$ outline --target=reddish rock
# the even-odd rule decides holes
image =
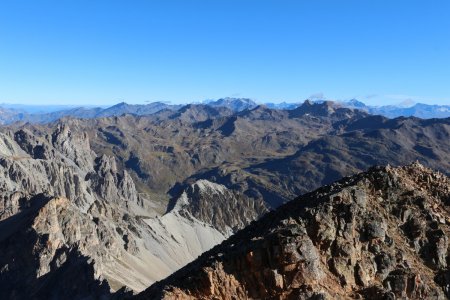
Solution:
[[[381,299],[444,299],[449,296],[450,277],[447,270],[449,225],[438,220],[437,214],[444,220],[450,218],[450,179],[441,174],[435,173],[419,164],[414,164],[406,167],[396,168],[375,168],[304,195],[272,212],[201,256],[194,262],[138,295],[135,299],[339,299],[348,298]]]

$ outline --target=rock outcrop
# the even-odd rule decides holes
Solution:
[[[284,205],[260,219],[163,281],[158,282],[136,297],[136,299],[334,299],[353,298],[376,299],[444,299],[450,296],[449,254],[448,241],[450,230],[450,179],[443,174],[434,172],[417,163],[404,167],[378,167],[314,191]]]
[[[268,211],[263,201],[254,200],[239,192],[228,189],[223,185],[204,180],[199,180],[185,188],[182,194],[176,199],[172,209],[184,214],[188,213],[197,219],[212,225],[226,236],[230,235],[238,230],[243,228],[251,222]]]

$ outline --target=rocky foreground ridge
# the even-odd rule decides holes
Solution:
[[[450,222],[450,179],[416,163],[405,167],[377,167],[306,194],[270,213],[206,253],[193,262],[164,280],[156,283],[136,297],[136,299],[343,299],[347,298],[380,299],[444,299],[450,296],[449,244]]]

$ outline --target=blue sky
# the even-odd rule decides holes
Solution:
[[[349,99],[355,97],[369,104],[388,104],[409,101],[442,104],[450,104],[450,0],[421,1],[317,0],[278,1],[250,0],[117,1],[81,0],[38,1],[4,0],[0,2],[0,102],[35,104],[111,104],[121,101],[132,103],[143,103],[150,101],[190,102],[223,97],[250,97],[262,102],[301,101],[307,98]]]

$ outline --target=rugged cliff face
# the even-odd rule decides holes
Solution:
[[[444,299],[450,295],[449,251],[448,247],[450,230],[450,179],[444,175],[431,171],[418,163],[399,168],[386,167],[376,168],[314,191],[284,205],[260,219],[163,281],[156,283],[135,298],[140,299],[321,299],[346,298],[384,299],[409,298]]]
[[[77,298],[89,295],[110,295],[112,289],[117,290],[126,285],[136,289],[121,273],[131,268],[125,265],[127,256],[139,257],[136,241],[138,235],[134,227],[138,221],[134,216],[137,211],[145,212],[143,201],[138,195],[131,179],[126,172],[118,172],[114,165],[114,159],[106,156],[97,157],[90,147],[87,135],[79,132],[73,132],[66,124],[60,124],[52,134],[44,137],[37,136],[25,129],[0,135],[0,184],[1,188],[0,217],[0,267],[0,295],[4,298],[62,297],[67,294]],[[55,284],[60,287],[53,290]],[[83,290],[86,284],[88,288]]]
[[[153,201],[137,192],[134,181],[126,170],[118,168],[116,159],[108,155],[95,153],[91,148],[89,136],[77,128],[77,122],[73,121],[70,126],[62,121],[47,135],[37,134],[27,129],[13,130],[0,133],[0,299],[56,298],[119,297],[142,290],[150,284],[165,277],[194,259],[264,212],[264,206],[255,207],[249,199],[220,186],[220,197],[213,201],[210,187],[214,187],[213,183],[205,181],[198,183],[194,193],[188,189],[175,202],[176,208],[160,216],[153,209]],[[219,222],[217,218],[207,218],[205,213],[208,209],[220,216],[222,207],[241,213]],[[180,203],[198,203],[195,209]]]

